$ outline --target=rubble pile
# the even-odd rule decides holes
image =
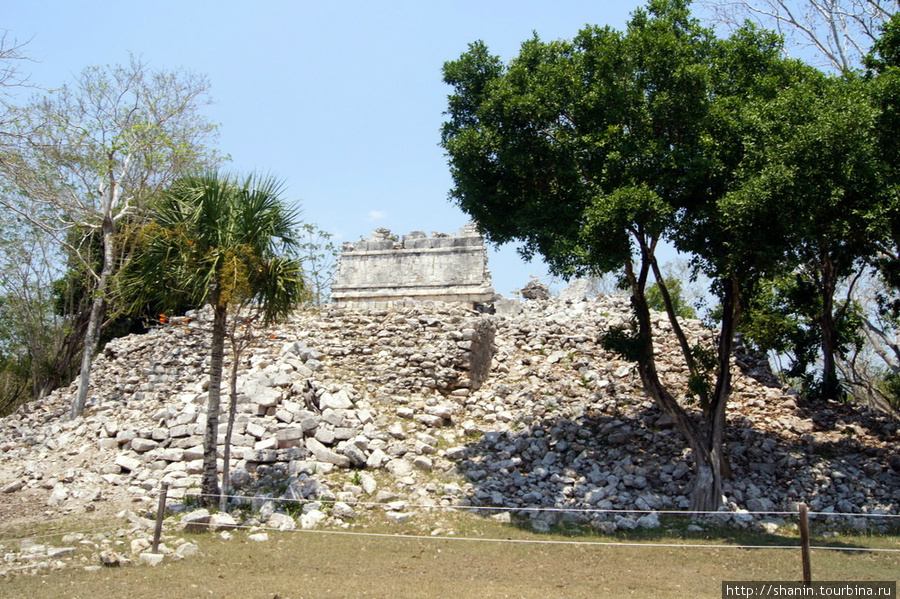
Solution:
[[[654,511],[686,509],[691,482],[691,452],[669,419],[644,395],[634,366],[600,347],[599,338],[610,328],[630,321],[628,300],[616,296],[586,297],[508,302],[495,314],[483,314],[458,306],[433,302],[404,302],[386,310],[351,310],[334,306],[299,312],[288,322],[260,330],[239,363],[237,415],[232,443],[233,482],[237,493],[260,494],[260,478],[284,480],[277,491],[251,501],[254,523],[303,528],[358,521],[369,504],[377,504],[397,523],[433,506],[515,509],[541,531],[568,517],[607,532],[659,524]],[[37,513],[80,513],[104,504],[153,508],[163,482],[172,503],[199,491],[208,384],[210,311],[202,310],[168,321],[147,333],[110,341],[95,361],[85,416],[71,421],[67,416],[76,385],[57,390],[0,421],[0,491],[4,499],[26,497],[42,502]],[[743,373],[740,358],[734,365],[733,397],[728,410],[727,451],[733,474],[723,489],[731,513],[792,511],[803,501],[815,512],[854,514],[839,524],[862,530],[884,528],[886,521],[862,516],[900,512],[900,464],[896,458],[897,426],[874,409],[837,403],[809,404],[764,378],[763,383]],[[686,370],[665,316],[658,313],[653,323],[664,340],[656,348],[661,376],[675,391],[685,394]],[[683,323],[694,342],[714,344],[714,333],[695,320]],[[304,502],[300,515],[288,515],[283,499]],[[228,406],[227,371],[223,385],[223,414]],[[224,455],[225,424],[221,424],[219,454]],[[776,513],[764,522],[780,524]]]

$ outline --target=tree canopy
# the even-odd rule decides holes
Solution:
[[[203,77],[184,71],[167,72],[153,70],[134,56],[127,65],[85,68],[71,83],[52,91],[37,94],[26,104],[9,108],[0,171],[4,192],[0,197],[0,206],[30,225],[38,228],[66,253],[69,262],[79,268],[83,278],[85,295],[91,298],[84,336],[79,392],[72,406],[72,416],[81,415],[88,393],[91,361],[97,348],[112,279],[132,249],[121,234],[138,219],[149,198],[180,175],[202,165],[215,164],[220,158],[206,145],[215,138],[216,128],[199,113],[208,102],[208,81]]]
[[[543,42],[537,36],[524,42],[517,57],[505,65],[479,41],[457,60],[444,64],[445,82],[454,87],[441,137],[453,176],[452,200],[473,217],[491,242],[520,241],[524,255],[541,254],[556,273],[565,276],[621,270],[628,281],[635,313],[634,329],[610,336],[610,346],[636,360],[645,389],[675,421],[693,449],[696,468],[692,509],[716,509],[721,502],[722,450],[725,407],[730,391],[730,353],[743,299],[759,280],[790,268],[785,261],[792,224],[777,218],[780,209],[765,185],[753,185],[744,169],[754,171],[751,148],[762,141],[754,136],[755,110],[778,97],[784,88],[819,76],[810,68],[783,57],[778,36],[749,26],[722,40],[692,18],[685,0],[653,0],[636,12],[623,33],[607,27],[586,27],[570,41]],[[717,363],[707,360],[712,348],[692,347],[682,332],[655,255],[663,238],[688,255],[711,280],[722,305]],[[656,375],[647,293],[648,277],[654,276],[690,372],[688,387],[705,412],[703,422],[694,421]]]

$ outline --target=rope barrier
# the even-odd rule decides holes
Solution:
[[[41,567],[40,564],[32,564],[30,565],[22,566],[6,568],[7,569],[0,570],[0,576],[13,572],[18,571],[38,568]]]
[[[328,530],[284,529],[269,527],[238,525],[230,526],[226,529],[257,530],[261,532],[277,532],[368,537],[397,539],[490,542],[522,544],[594,546],[625,547],[731,549],[766,549],[797,550],[801,545],[730,545],[678,543],[632,542],[551,540],[545,539],[509,539],[466,537],[439,535],[410,535],[391,533],[377,533]],[[857,547],[812,546],[811,549],[835,551],[865,551],[891,553],[900,553],[900,549]],[[208,524],[198,524],[202,526],[212,526]]]
[[[6,538],[0,539],[0,543],[19,542],[27,540],[58,537],[73,534],[84,534],[101,531],[118,529],[123,527],[123,525],[118,525],[116,526],[110,526],[79,530],[71,531],[62,531],[37,535],[28,535],[23,537],[13,538]]]
[[[689,516],[701,515],[726,517],[765,516],[798,516],[798,511],[703,511],[648,509],[611,509],[589,508],[481,506],[463,505],[416,504],[397,499],[404,502],[405,507],[419,509],[476,510],[518,512],[530,512],[604,514],[649,514]],[[809,516],[833,517],[900,518],[900,514],[863,512],[859,513],[845,512],[816,512],[810,511]],[[229,499],[238,499],[246,501],[260,500],[278,502],[309,503],[318,501],[322,503],[332,503],[337,500],[329,499],[323,500],[284,498],[262,496],[224,495]],[[386,507],[391,503],[349,500],[344,502],[352,506],[375,507]],[[199,500],[207,496],[202,494],[186,494],[185,497],[193,497]],[[214,495],[215,500],[222,496]]]

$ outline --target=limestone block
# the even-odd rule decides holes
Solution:
[[[187,424],[181,424],[169,428],[169,436],[173,438],[177,438],[186,437],[191,435],[191,430]]]
[[[143,453],[154,449],[159,446],[158,442],[148,439],[140,438],[136,438],[131,441],[131,449],[139,453]]]
[[[352,444],[348,444],[341,449],[342,453],[347,456],[354,467],[365,467],[367,464],[367,457],[364,451]]]
[[[356,512],[350,505],[341,501],[333,503],[332,510],[332,515],[337,518],[344,519],[356,519]]]
[[[113,449],[118,447],[118,444],[115,438],[102,438],[97,440],[97,447],[100,449]]]
[[[173,555],[178,559],[182,559],[193,556],[199,554],[200,550],[197,544],[188,542],[182,544],[176,548]]]
[[[169,430],[166,428],[156,428],[151,431],[151,439],[158,442],[164,441],[169,438]]]
[[[184,531],[190,533],[207,532],[210,528],[209,526],[211,518],[210,512],[206,509],[198,509],[183,515],[181,521],[181,526]]]
[[[187,461],[191,461],[203,458],[204,454],[204,449],[202,444],[190,447],[184,450],[182,457],[182,459]]]
[[[257,451],[263,450],[274,449],[278,448],[278,440],[274,437],[269,437],[259,441],[254,444],[253,449]]]
[[[348,392],[343,389],[333,394],[327,393],[323,393],[319,400],[319,407],[324,411],[329,408],[336,410],[341,410],[353,408],[353,404]]]
[[[295,530],[297,526],[295,520],[286,514],[275,512],[270,516],[266,522],[266,526],[284,531]]]
[[[426,406],[424,410],[426,414],[440,417],[440,418],[450,420],[454,412],[454,406],[443,404],[439,404],[435,406]]]
[[[276,434],[277,445],[278,449],[290,447],[298,447],[302,445],[304,435],[302,427],[290,427],[278,430]]]
[[[367,468],[372,469],[379,469],[391,459],[383,450],[379,448],[372,451],[367,459],[366,464]]]
[[[397,458],[389,461],[386,466],[386,469],[397,477],[401,477],[406,476],[413,471],[413,464],[407,460],[402,458]]]
[[[342,426],[344,422],[346,410],[342,409],[336,409],[328,407],[329,408],[324,408],[321,416],[321,420],[336,427]]]
[[[350,461],[348,457],[343,455],[338,454],[328,449],[320,442],[314,438],[306,438],[306,447],[315,457],[319,461],[333,464],[339,467],[349,467]]]
[[[140,554],[139,559],[142,564],[147,565],[152,567],[161,564],[164,558],[164,555],[160,553],[154,553],[146,552]]]
[[[279,409],[275,411],[275,416],[278,421],[285,423],[291,423],[294,417],[293,413],[288,410],[284,409]]]
[[[301,515],[299,518],[302,530],[311,530],[316,528],[318,524],[327,518],[327,515],[323,512],[319,510],[312,510]]]
[[[121,468],[124,472],[132,472],[137,470],[141,467],[142,463],[139,459],[121,453],[115,460],[115,464]]]
[[[258,423],[254,422],[249,422],[246,426],[246,433],[260,440],[266,433],[266,427]]]
[[[357,429],[346,427],[339,427],[334,429],[334,440],[339,441],[347,440],[351,439],[357,435],[359,431]]]
[[[300,421],[300,426],[304,433],[309,433],[312,431],[316,430],[319,424],[319,420],[314,417],[308,417]]]
[[[120,430],[116,435],[116,440],[119,445],[123,445],[131,441],[136,437],[136,433],[132,430]]]
[[[117,435],[119,428],[118,422],[114,420],[110,420],[103,423],[102,428],[102,432],[105,436],[110,437],[114,437]]]
[[[444,422],[443,418],[439,416],[426,414],[419,414],[414,417],[416,421],[429,427],[436,428],[442,426]]]
[[[183,460],[185,454],[185,450],[177,448],[167,448],[162,450],[159,454],[159,458],[171,462],[179,462]]]
[[[277,405],[281,399],[281,390],[277,388],[273,387],[273,382],[268,376],[259,376],[258,378],[254,378],[243,381],[239,388],[239,392],[248,398],[255,404],[262,407],[273,407]]]
[[[433,468],[433,462],[430,458],[423,456],[419,456],[414,459],[413,466],[417,469],[426,472],[430,472]]]
[[[272,449],[252,450],[249,449],[244,452],[244,458],[247,462],[268,463],[275,463],[278,459],[278,454],[276,450]]]
[[[330,445],[334,444],[336,437],[333,429],[322,428],[318,428],[315,433],[314,438],[321,443],[326,445]]]

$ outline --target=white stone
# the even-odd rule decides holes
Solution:
[[[208,522],[210,531],[228,530],[236,528],[239,524],[235,518],[229,514],[220,512],[210,516]]]
[[[350,505],[344,502],[338,501],[333,504],[332,509],[332,515],[337,518],[344,519],[356,519],[356,512]]]
[[[131,440],[131,449],[139,453],[143,453],[154,449],[159,446],[158,442],[148,439],[140,438],[136,438]]]
[[[211,518],[210,512],[206,509],[198,509],[183,515],[181,519],[181,524],[184,531],[190,533],[205,532],[209,530],[209,525]]]
[[[292,530],[296,529],[296,524],[295,520],[286,514],[275,512],[270,516],[266,522],[268,527],[286,531],[287,530]]]
[[[408,460],[401,458],[397,458],[389,461],[386,466],[387,470],[397,477],[401,477],[409,475],[413,470],[413,465]]]
[[[341,390],[333,394],[327,393],[323,393],[319,400],[319,408],[323,411],[330,408],[336,410],[349,409],[353,407],[353,404],[348,393],[344,390]]]
[[[314,438],[308,438],[306,441],[306,447],[316,458],[319,461],[333,464],[339,467],[349,467],[350,461],[348,457],[336,453],[328,449],[320,442]]]
[[[301,515],[299,518],[302,530],[308,530],[315,529],[319,523],[326,519],[327,515],[323,512],[319,510],[312,510]]]
[[[152,553],[146,552],[140,554],[139,558],[141,563],[153,567],[159,565],[164,559],[164,555],[160,553]]]
[[[200,551],[199,546],[193,543],[188,542],[182,544],[175,549],[174,555],[179,558],[185,558],[193,556],[199,554]]]
[[[115,464],[121,468],[124,472],[133,472],[139,469],[142,463],[139,459],[123,454],[121,454],[116,457]]]
[[[388,521],[397,524],[401,524],[406,522],[410,520],[414,517],[414,513],[404,512],[387,512],[385,515]]]

